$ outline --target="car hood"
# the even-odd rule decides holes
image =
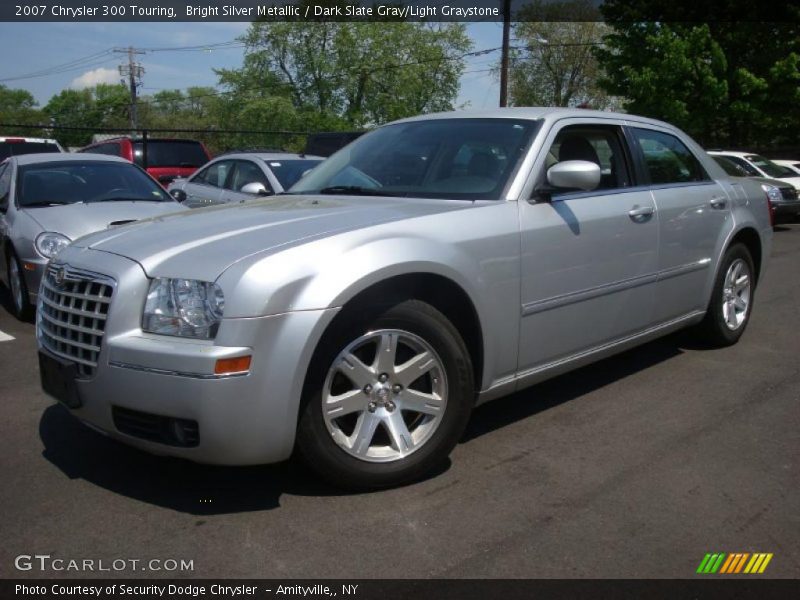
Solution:
[[[74,245],[121,255],[139,262],[150,277],[176,277],[210,280],[216,279],[230,265],[249,256],[273,252],[322,237],[389,222],[469,207],[472,202],[439,200],[418,200],[375,197],[283,196],[247,203],[196,209],[93,234],[77,241]]]
[[[793,185],[795,188],[800,189],[800,176],[795,177],[791,176],[787,177],[782,177],[777,180]]]
[[[126,221],[136,221],[187,209],[176,202],[98,202],[94,203],[78,203],[59,206],[25,208],[21,209],[45,231],[58,232],[73,240],[100,230],[104,230]]]

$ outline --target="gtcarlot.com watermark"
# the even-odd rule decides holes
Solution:
[[[139,572],[143,571],[160,572],[194,572],[194,560],[163,558],[144,559],[132,558],[99,559],[93,558],[64,558],[43,554],[27,555],[23,554],[16,557],[14,562],[15,568],[19,571],[58,572]]]

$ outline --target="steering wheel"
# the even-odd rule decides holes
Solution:
[[[99,201],[105,198],[113,197],[115,192],[127,192],[126,188],[117,187],[119,188],[113,188],[111,189],[96,195],[85,201],[88,202],[92,202]]]

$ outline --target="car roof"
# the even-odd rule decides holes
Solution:
[[[251,158],[255,157],[265,161],[298,160],[324,160],[324,157],[313,155],[283,152],[274,152],[270,153],[260,152],[236,152],[232,153],[226,153],[215,158],[215,159],[247,158]]]
[[[22,140],[29,143],[40,143],[57,144],[57,141],[55,139],[20,136],[16,136],[11,135],[7,136],[0,136],[0,142],[4,142],[11,139],[16,140]]]
[[[88,153],[52,153],[27,154],[11,157],[20,165],[57,162],[117,162],[131,164],[128,160],[119,157],[107,155]]]
[[[733,156],[741,158],[744,158],[748,156],[758,155],[758,153],[754,152],[731,151],[725,150],[707,150],[708,154],[712,155]]]
[[[465,118],[511,118],[532,120],[570,118],[568,117],[589,118],[618,119],[636,123],[655,125],[675,130],[676,127],[668,123],[654,119],[630,114],[586,109],[553,107],[505,107],[491,109],[456,111],[427,114],[400,120],[395,122],[408,122],[426,120]]]

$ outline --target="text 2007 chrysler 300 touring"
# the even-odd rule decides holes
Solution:
[[[693,323],[715,344],[734,344],[746,327],[772,238],[767,199],[759,184],[729,176],[686,135],[668,124],[628,115],[577,110],[519,109],[430,115],[389,124],[359,139],[310,172],[287,195],[252,203],[180,213],[85,236],[58,254],[51,262],[41,289],[37,330],[43,388],[69,406],[76,417],[126,443],[154,452],[217,464],[252,464],[284,460],[296,448],[320,473],[347,487],[380,487],[413,480],[443,460],[460,437],[474,405]]]

